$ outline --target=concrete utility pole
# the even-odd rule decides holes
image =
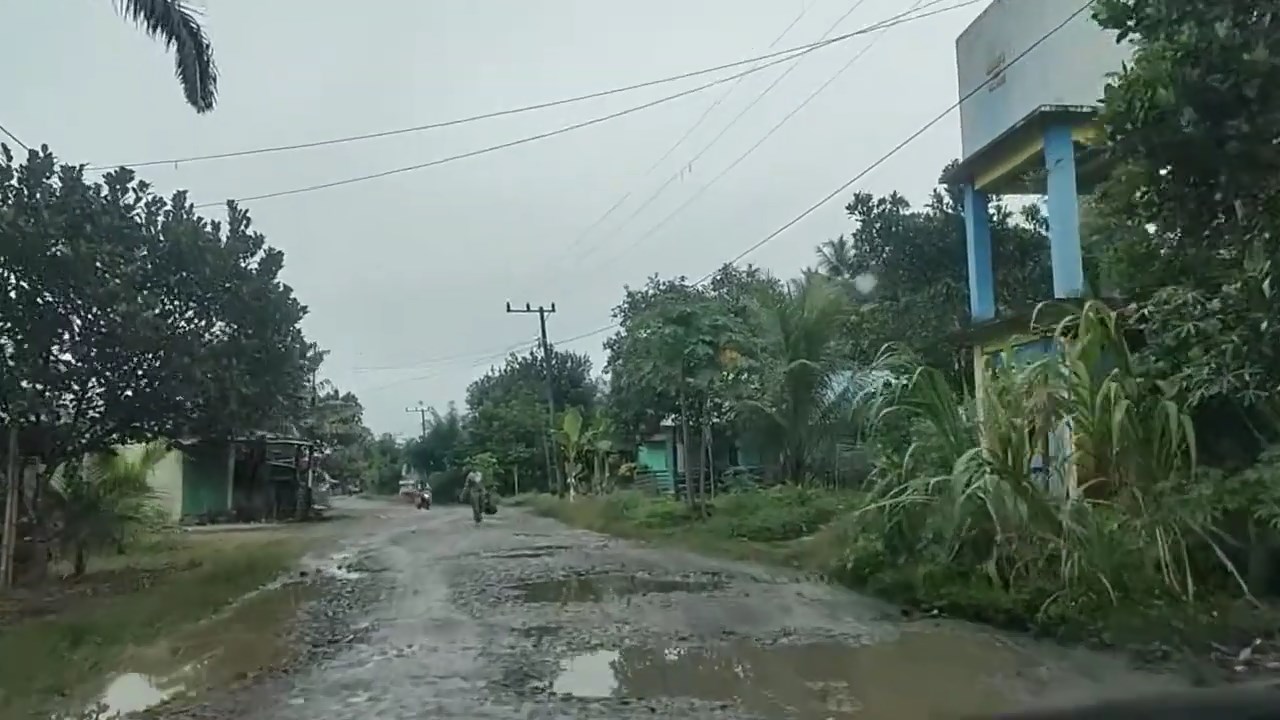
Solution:
[[[546,316],[556,312],[556,306],[554,302],[547,308],[540,305],[535,309],[527,302],[523,308],[513,308],[509,300],[506,304],[506,312],[510,314],[538,314],[540,329],[540,343],[542,351],[546,392],[549,415],[548,433],[546,449],[547,460],[549,467],[549,477],[554,479],[557,494],[563,498],[566,490],[558,462],[555,438],[555,407],[553,387],[552,362],[547,335]]]
[[[421,400],[418,405],[412,408],[406,408],[406,413],[416,413],[420,415],[421,425],[421,439],[425,440],[427,433],[427,416],[430,411],[430,409],[424,406]]]

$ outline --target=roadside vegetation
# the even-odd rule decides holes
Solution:
[[[6,662],[0,677],[0,715],[7,717],[40,717],[54,711],[68,711],[67,699],[93,700],[82,696],[86,688],[117,670],[125,652],[167,637],[230,607],[249,593],[277,578],[299,558],[307,544],[307,530],[293,529],[199,534],[174,532],[154,534],[136,544],[127,556],[107,554],[95,559],[89,571],[73,583],[51,583],[20,589],[0,597],[0,655],[20,662]]]
[[[1081,641],[1125,645],[1156,657],[1273,641],[1280,574],[1280,307],[1276,292],[1280,252],[1277,98],[1257,90],[1280,83],[1280,38],[1243,2],[1188,5],[1177,0],[1098,0],[1097,20],[1135,42],[1138,54],[1107,90],[1100,118],[1109,177],[1081,201],[1086,273],[1095,300],[1071,304],[1041,303],[1052,295],[1046,221],[1036,203],[992,208],[998,311],[1014,332],[1043,338],[1054,352],[1017,360],[1010,346],[976,393],[969,324],[963,220],[958,189],[942,186],[919,206],[896,194],[855,193],[847,203],[850,232],[817,245],[817,266],[784,280],[752,267],[725,267],[703,282],[658,277],[626,291],[614,314],[619,330],[608,341],[604,380],[593,380],[587,356],[553,349],[550,362],[557,419],[548,433],[539,356],[514,357],[471,386],[465,410],[450,409],[451,451],[441,442],[429,451],[438,471],[483,451],[498,459],[499,482],[506,492],[542,491],[520,502],[581,527],[796,565],[915,608]],[[677,444],[684,449],[672,490],[652,454]]]

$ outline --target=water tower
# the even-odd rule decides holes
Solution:
[[[959,35],[956,44],[963,160],[943,180],[963,189],[972,326],[967,334],[975,349],[975,370],[979,389],[990,357],[1009,343],[1018,355],[1034,357],[1050,350],[1048,338],[1028,337],[1029,315],[997,318],[993,251],[988,212],[989,198],[1002,195],[1037,195],[1046,197],[1054,296],[1060,299],[1081,298],[1085,289],[1079,226],[1078,194],[1089,192],[1103,174],[1101,156],[1093,142],[1098,138],[1097,111],[1108,77],[1130,57],[1133,49],[1094,22],[1086,0],[995,0]]]
[[[1093,21],[1088,0],[995,0],[959,35],[956,44],[963,160],[942,181],[963,188],[971,320],[963,339],[974,348],[975,391],[982,394],[990,370],[1008,361],[1003,352],[1009,347],[1018,361],[1030,361],[1055,351],[1052,338],[1032,331],[1030,311],[997,318],[996,281],[988,209],[989,198],[1002,195],[1045,196],[1054,297],[1066,301],[1083,296],[1085,287],[1079,226],[1079,194],[1088,193],[1106,171],[1096,141],[1099,137],[1098,108],[1108,78],[1131,56],[1133,48]],[[1046,482],[1061,492],[1075,484],[1069,423],[1048,433],[1048,456],[1036,460],[1046,472]]]

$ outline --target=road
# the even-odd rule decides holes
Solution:
[[[1060,648],[938,620],[904,622],[895,608],[829,585],[807,581],[777,570],[643,545],[579,530],[511,508],[475,527],[466,509],[441,506],[426,512],[388,504],[342,551],[383,588],[361,618],[369,630],[334,654],[259,691],[236,715],[257,720],[433,719],[668,718],[764,718],[898,720],[957,717],[962,713],[1167,687],[1174,681],[1134,671],[1108,655]]]

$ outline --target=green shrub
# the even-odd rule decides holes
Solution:
[[[713,534],[757,542],[788,541],[811,535],[832,520],[849,502],[849,495],[824,490],[786,485],[763,490],[727,494],[715,498],[713,515],[707,523],[707,530]]]

